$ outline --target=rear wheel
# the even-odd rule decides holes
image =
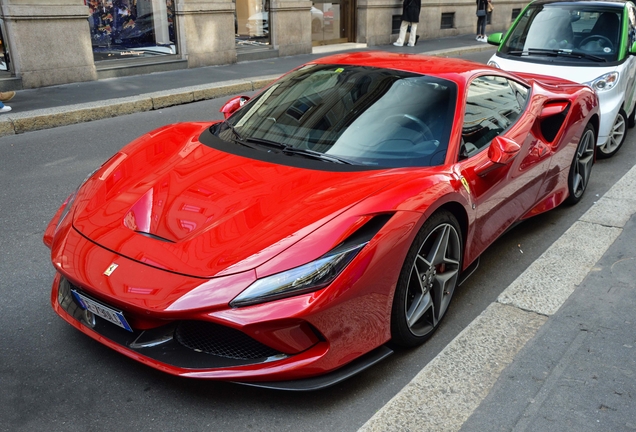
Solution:
[[[456,218],[448,211],[439,211],[431,216],[424,224],[417,235],[408,253],[401,272],[393,301],[391,327],[393,343],[403,346],[416,346],[427,340],[437,328],[447,310],[458,282],[463,255],[463,245],[460,228]]]
[[[595,140],[595,131],[592,125],[588,124],[585,129],[579,143],[571,165],[568,177],[568,185],[569,195],[566,201],[569,204],[575,204],[579,202],[583,195],[587,187],[592,169],[594,160]]]
[[[621,147],[626,137],[627,121],[627,115],[621,108],[616,118],[606,142],[601,146],[598,147],[598,152],[597,156],[600,158],[608,158],[614,155]]]

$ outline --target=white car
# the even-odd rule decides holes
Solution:
[[[499,47],[488,64],[505,70],[550,75],[589,85],[597,92],[600,101],[601,117],[598,133],[597,157],[612,157],[624,142],[628,126],[633,127],[636,123],[635,95],[636,65],[636,8],[631,1],[602,1],[594,0],[572,1],[538,0],[529,4],[519,16],[505,35],[501,33],[490,34],[488,42]]]

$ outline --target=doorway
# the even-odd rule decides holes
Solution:
[[[355,42],[356,36],[356,0],[336,0],[329,2],[320,0],[314,1],[311,9],[312,25],[312,45],[315,46],[327,45],[350,42]]]

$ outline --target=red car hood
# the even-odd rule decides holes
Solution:
[[[215,150],[200,143],[197,138],[210,124],[190,123],[164,128],[149,134],[130,144],[103,166],[84,186],[78,194],[74,209],[73,225],[83,235],[103,247],[134,260],[162,269],[198,277],[210,277],[244,271],[264,263],[351,206],[395,181],[395,177],[379,170],[348,172],[321,171],[285,166],[247,158]]]

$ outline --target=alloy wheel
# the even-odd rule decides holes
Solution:
[[[605,144],[599,147],[599,157],[606,158],[613,156],[618,150],[624,141],[627,127],[626,117],[622,110],[618,114]]]
[[[415,336],[425,336],[434,330],[438,322],[444,315],[452,297],[458,279],[461,256],[461,245],[458,233],[452,225],[447,223],[438,225],[431,231],[422,244],[416,256],[410,272],[404,306],[408,329]]]
[[[595,145],[594,132],[587,128],[577,149],[577,153],[574,160],[573,165],[574,172],[573,177],[572,191],[574,196],[578,198],[583,194],[588,184],[594,159],[594,147]]]

